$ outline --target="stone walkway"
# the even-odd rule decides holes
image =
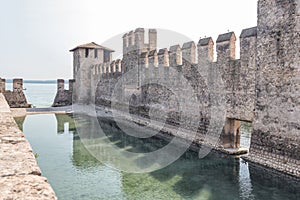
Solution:
[[[65,106],[61,107],[53,107],[37,108],[27,108],[26,110],[27,114],[36,113],[64,113],[72,112],[72,106]]]
[[[31,146],[25,138],[23,133],[19,129],[13,118],[8,105],[3,95],[0,92],[0,200],[29,199],[49,199],[53,200],[57,199],[53,190],[45,177],[41,177],[41,171],[36,162]]]

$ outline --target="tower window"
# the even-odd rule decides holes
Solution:
[[[94,49],[94,58],[98,58],[98,50],[96,49]]]
[[[110,52],[108,51],[104,51],[104,62],[110,62]]]
[[[89,55],[89,49],[85,49],[85,57],[87,58]]]

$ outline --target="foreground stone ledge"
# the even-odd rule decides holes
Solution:
[[[14,200],[19,200],[17,199],[23,200],[32,199],[30,200],[37,199],[46,199],[53,200],[57,199],[54,192],[51,187],[47,181],[47,179],[43,177],[34,175],[23,175],[21,176],[15,176],[1,177],[0,182],[0,199],[7,200],[13,199]]]
[[[13,118],[8,105],[3,95],[0,93],[0,200],[23,199],[57,199],[53,190],[45,177],[41,177],[41,171],[37,164],[31,147],[24,135],[19,129]]]
[[[0,173],[0,177],[19,175],[30,175],[32,174],[37,175],[41,175],[41,172],[35,160],[35,158],[29,145],[27,141],[23,141],[16,144],[8,143],[0,143],[1,146],[0,151],[0,164],[1,168]]]

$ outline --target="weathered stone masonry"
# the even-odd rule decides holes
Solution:
[[[294,175],[300,176],[300,111],[300,81],[299,77],[300,57],[300,2],[296,0],[262,0],[258,2],[258,20],[257,55],[257,66],[255,119],[253,123],[253,130],[250,151],[248,158],[253,161]]]
[[[94,101],[97,105],[110,106],[111,95],[116,83],[122,75],[131,70],[135,70],[133,80],[127,81],[123,91],[135,94],[134,109],[136,114],[146,117],[152,104],[162,102],[168,102],[167,108],[163,108],[168,115],[168,121],[172,124],[177,124],[178,118],[178,113],[168,112],[171,110],[178,110],[176,98],[174,99],[171,91],[158,85],[143,85],[148,77],[155,79],[159,83],[165,83],[178,84],[178,77],[168,68],[172,68],[180,72],[190,81],[193,88],[197,95],[201,109],[201,113],[202,119],[198,128],[200,133],[198,140],[202,140],[207,130],[210,118],[209,114],[210,110],[209,104],[210,96],[205,80],[213,80],[216,67],[220,69],[224,82],[225,96],[226,94],[227,122],[230,126],[227,132],[226,128],[223,137],[223,147],[239,148],[239,135],[233,135],[231,130],[232,128],[239,129],[239,122],[234,119],[251,122],[254,116],[255,96],[255,87],[256,53],[255,49],[256,45],[256,27],[243,30],[240,36],[241,45],[241,59],[235,60],[235,44],[236,38],[233,32],[222,34],[218,37],[217,44],[217,54],[218,58],[217,62],[213,62],[213,49],[214,43],[212,38],[208,38],[200,39],[198,43],[198,63],[196,63],[196,46],[194,42],[188,42],[184,44],[182,48],[178,45],[171,46],[170,49],[160,49],[158,52],[150,41],[151,47],[143,41],[135,39],[136,43],[130,38],[135,32],[136,38],[143,38],[144,31],[140,28],[123,36],[123,49],[125,53],[122,60],[117,60],[110,63],[112,64],[103,64],[91,65],[91,82],[98,83]],[[189,105],[189,98],[182,96],[182,101],[193,111],[195,105]],[[161,115],[162,109],[158,109],[157,113],[154,117],[158,120],[162,120]],[[194,116],[184,116],[188,122]],[[189,88],[183,88],[178,86],[178,90],[184,90]],[[156,32],[150,29],[149,35]],[[188,126],[184,128],[192,128]],[[239,132],[235,130],[233,132]]]
[[[62,79],[58,79],[57,82],[57,92],[55,97],[54,102],[52,105],[52,107],[66,106],[71,105],[72,105],[73,99],[72,94],[73,96],[73,93],[74,79],[70,79],[69,82],[69,88],[67,91],[65,88],[65,81]]]
[[[13,118],[9,107],[3,95],[0,92],[0,199],[6,200],[11,199],[49,199],[53,200],[57,199],[53,190],[47,180],[47,179],[41,176],[41,172],[37,164],[33,153],[29,143],[25,138],[23,133],[19,129]]]
[[[7,102],[11,108],[29,108],[33,105],[28,104],[24,93],[23,90],[23,79],[13,79],[13,91],[7,90],[6,91],[5,86],[6,80],[1,78],[0,79],[0,94],[1,92],[4,96]]]
[[[174,45],[167,49],[156,49],[157,35],[156,30],[150,28],[148,44],[144,40],[144,29],[140,28],[123,35],[123,58],[112,62],[108,59],[99,62],[92,59],[85,61],[88,65],[75,61],[82,59],[74,50],[74,78],[78,79],[76,89],[80,86],[84,91],[74,91],[78,103],[90,103],[110,107],[111,103],[111,96],[115,85],[125,73],[131,70],[135,70],[135,76],[125,80],[124,93],[134,94],[130,100],[130,111],[134,114],[148,119],[150,110],[157,121],[166,120],[168,124],[176,126],[180,117],[185,119],[187,129],[192,128],[187,124],[194,116],[180,116],[176,99],[171,91],[157,84],[143,85],[150,76],[159,83],[181,84],[173,69],[183,74],[190,83],[200,105],[193,105],[187,97],[183,96],[178,97],[185,103],[188,110],[192,110],[199,106],[201,119],[199,123],[196,141],[202,142],[211,119],[210,111],[212,102],[219,102],[218,93],[225,93],[226,120],[219,146],[223,148],[239,148],[240,128],[240,121],[253,122],[253,130],[248,160],[300,177],[300,140],[300,123],[299,119],[300,99],[299,57],[300,41],[299,32],[300,22],[299,11],[300,3],[296,0],[258,0],[258,26],[243,30],[240,36],[240,59],[236,59],[235,54],[236,35],[232,32],[221,34],[216,41],[217,61],[214,63],[214,41],[210,38],[200,39],[197,45],[192,41],[181,45]],[[222,91],[209,91],[207,86],[220,83],[214,82],[218,70],[221,74],[224,87]],[[107,49],[109,55],[113,50],[97,45],[91,49]],[[92,47],[79,46],[75,49],[83,52]],[[188,90],[178,85],[178,90]],[[198,55],[198,63],[195,62]],[[78,70],[84,67],[83,71]]]

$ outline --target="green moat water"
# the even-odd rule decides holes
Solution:
[[[267,169],[244,162],[240,159],[212,153],[203,159],[199,159],[196,152],[187,152],[179,159],[167,167],[151,173],[135,174],[127,173],[115,170],[103,164],[92,156],[85,148],[76,130],[71,117],[67,115],[50,115],[34,115],[26,117],[23,124],[23,132],[33,148],[34,153],[38,154],[37,160],[44,176],[48,178],[59,199],[162,199],[207,199],[212,200],[257,199],[261,200],[277,199],[300,199],[300,183]],[[141,141],[118,133],[112,128],[108,135],[113,141],[118,143],[120,148],[128,148],[131,144],[134,151],[149,151],[165,144],[165,142],[154,138]],[[86,117],[81,123],[90,123],[89,117]],[[22,123],[21,118],[17,122]],[[109,124],[105,128],[109,130]]]

